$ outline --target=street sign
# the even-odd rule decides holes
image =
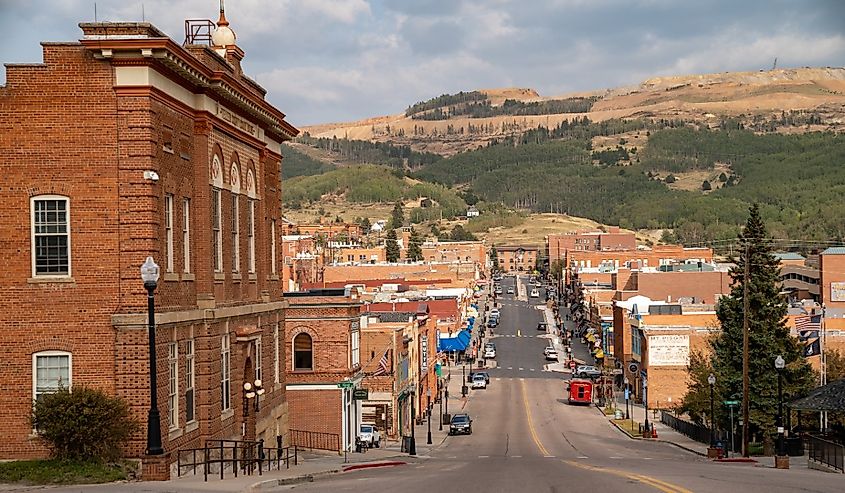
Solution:
[[[345,381],[337,383],[338,388],[344,389],[348,389],[354,387],[354,383],[350,381]]]
[[[729,401],[724,401],[723,404],[727,406],[737,406],[739,405],[739,401],[733,400],[727,400]]]
[[[637,363],[630,363],[628,367],[629,372],[632,373],[636,374],[639,370],[639,367]]]
[[[356,388],[353,392],[353,400],[368,400],[368,389],[364,388]]]

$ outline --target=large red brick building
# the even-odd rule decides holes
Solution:
[[[279,363],[287,359],[280,339],[284,321],[280,256],[276,253],[281,222],[280,144],[299,133],[265,98],[265,90],[241,72],[242,51],[234,43],[234,34],[222,14],[218,25],[201,22],[195,36],[179,45],[149,23],[83,23],[81,41],[43,44],[43,63],[7,65],[7,84],[0,88],[0,171],[4,178],[0,193],[0,256],[6,260],[0,274],[0,320],[5,328],[0,338],[4,359],[0,382],[5,390],[0,417],[0,459],[44,456],[48,452],[33,435],[28,419],[33,399],[58,387],[93,386],[127,399],[136,418],[144,424],[150,402],[146,294],[138,269],[148,255],[162,268],[156,293],[158,397],[166,459],[174,462],[176,450],[202,446],[206,438],[264,438],[271,443],[286,430],[285,374]],[[258,413],[243,416],[243,383],[261,379],[266,390]],[[144,455],[146,425],[125,451],[130,457]]]

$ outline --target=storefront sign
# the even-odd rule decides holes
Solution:
[[[368,400],[368,389],[364,388],[356,388],[353,392],[353,399],[356,400]]]
[[[427,373],[428,361],[428,344],[427,335],[421,335],[420,338],[421,350],[421,356],[420,360],[421,362],[420,373]]]

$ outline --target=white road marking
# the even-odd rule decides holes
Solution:
[[[456,456],[450,456],[447,458],[451,459],[455,459],[458,457]]]
[[[513,367],[507,367],[508,370],[513,370]]]
[[[533,368],[531,368],[530,371],[533,372],[536,370]]]
[[[522,456],[520,455],[514,455],[510,457],[514,458],[522,458]]]
[[[580,459],[587,459],[590,457],[586,456],[580,456],[576,458]]]
[[[608,458],[611,459],[616,460],[619,459],[623,459],[623,457],[616,456],[612,456]]]
[[[518,368],[519,371],[523,371],[525,369],[521,367]]]
[[[478,458],[489,458],[489,456],[487,455],[479,455]]]
[[[547,458],[555,458],[555,456],[551,455],[545,455],[542,457]]]

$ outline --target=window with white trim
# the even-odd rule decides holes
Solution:
[[[32,277],[45,276],[71,276],[69,200],[69,198],[61,196],[45,195],[31,198],[32,268]]]
[[[179,427],[179,391],[178,368],[178,342],[171,342],[168,346],[168,361],[169,373],[168,398],[169,420],[169,429],[173,430]]]
[[[166,272],[172,273],[174,270],[174,259],[173,230],[173,194],[165,194],[164,215],[165,232],[166,252]]]
[[[239,203],[237,194],[233,194],[232,197],[232,272],[236,273],[239,272],[240,257],[239,232]]]
[[[351,367],[354,368],[360,364],[360,331],[355,330],[351,332]]]
[[[230,347],[230,338],[228,333],[222,336],[221,347],[221,395],[222,410],[227,412],[231,407],[231,399],[230,392],[231,388]]]
[[[263,361],[262,354],[263,349],[262,345],[262,341],[259,335],[259,338],[255,340],[255,380],[262,380],[262,365]]]
[[[33,400],[38,400],[42,395],[55,392],[62,388],[71,388],[72,384],[72,353],[64,351],[41,351],[32,355],[32,372],[33,378],[32,382]]]
[[[212,253],[214,257],[214,272],[222,272],[223,268],[222,233],[221,219],[222,215],[221,193],[220,189],[212,188],[211,200],[212,216]]]
[[[279,325],[277,322],[274,326],[273,338],[274,344],[274,383],[280,383],[280,356]]]
[[[195,420],[195,353],[194,340],[189,338],[186,343],[185,373],[186,387],[185,391],[186,413],[186,422],[189,423]]]
[[[182,215],[182,237],[183,259],[183,273],[191,273],[190,238],[190,208],[191,198],[183,198]]]
[[[276,221],[274,218],[271,222],[271,245],[270,252],[271,270],[271,274],[275,275],[277,274],[276,257]]]
[[[248,265],[249,273],[255,273],[255,200],[248,200],[248,222],[247,226],[248,240]]]

